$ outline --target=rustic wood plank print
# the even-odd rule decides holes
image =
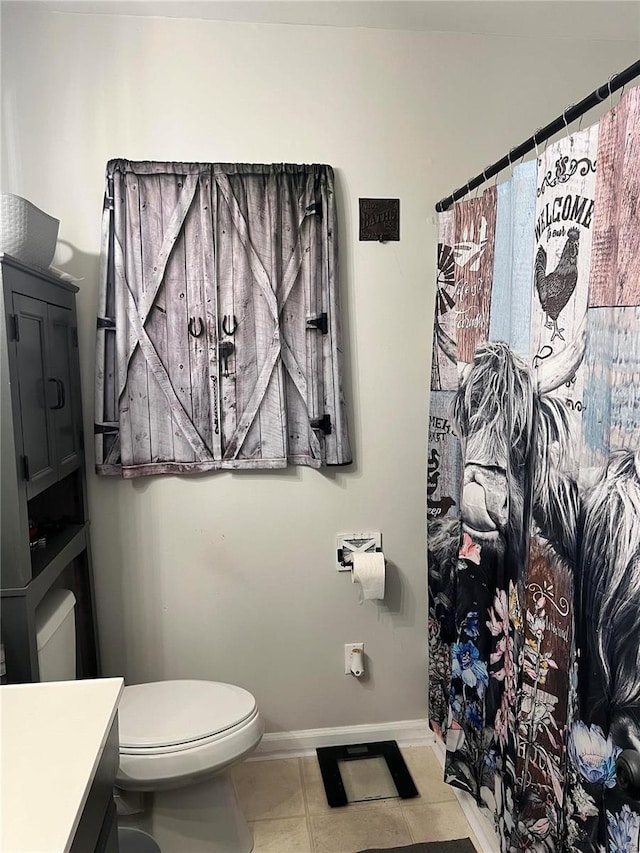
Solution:
[[[640,303],[640,172],[640,87],[636,87],[623,96],[619,105],[604,116],[600,123],[600,136],[598,148],[598,167],[593,228],[593,253],[589,291],[589,304],[593,306],[632,306]]]
[[[486,190],[480,198],[468,200],[455,206],[455,241],[454,245],[456,305],[454,311],[456,319],[458,361],[472,363],[477,346],[488,339],[493,268],[497,194],[496,187]]]
[[[183,182],[180,176],[177,182],[172,175],[162,175],[161,180],[163,225],[165,232],[171,235],[172,244],[171,248],[167,247],[168,255],[163,281],[164,303],[166,314],[167,341],[166,364],[168,375],[176,395],[186,413],[191,416],[192,412],[191,393],[191,379],[189,373],[189,359],[188,328],[189,318],[186,285],[186,264],[184,234],[184,217],[178,227],[179,215],[183,209],[178,206],[178,201],[183,192]],[[183,463],[196,461],[196,457],[192,448],[174,417],[173,429],[174,437],[174,461]]]
[[[150,411],[146,361],[141,349],[133,343],[127,378],[125,421],[121,436],[123,452],[131,458],[133,464],[140,464],[148,461],[151,457],[150,428]],[[136,175],[129,175],[125,181],[126,191],[126,276],[130,297],[137,307],[143,300],[143,272],[140,213],[139,181]]]
[[[167,323],[163,292],[160,287],[164,274],[165,260],[163,265],[163,232],[161,186],[160,176],[155,175],[139,176],[141,214],[144,220],[144,228],[141,233],[144,285],[144,302],[149,301],[149,308],[146,312],[146,322],[145,327],[161,359],[166,365],[167,341]],[[171,461],[174,457],[174,444],[171,417],[150,417],[151,446],[150,459],[151,463]],[[147,366],[147,375],[150,412],[162,412],[166,407],[165,396],[156,378]],[[158,265],[162,267],[163,276],[157,277]],[[153,292],[153,302],[148,300]]]
[[[131,162],[117,160],[108,164],[107,185],[115,209],[105,208],[102,312],[112,303],[115,325],[115,345],[109,349],[104,331],[97,348],[101,361],[95,380],[100,393],[95,423],[109,411],[108,400],[120,399],[118,415],[111,423],[114,437],[106,460],[104,439],[98,443],[97,471],[131,477],[154,473],[201,471],[219,468],[281,467],[292,461],[317,466],[350,462],[342,386],[340,334],[335,269],[335,210],[331,167]],[[326,329],[307,328],[307,318],[327,315]],[[331,435],[326,437],[314,425],[326,415]]]
[[[456,279],[456,265],[454,252],[455,234],[455,219],[453,209],[439,215],[437,258],[436,287],[431,374],[431,391],[454,390],[458,388],[457,355],[457,340],[456,309],[457,300]],[[442,334],[449,343],[447,348],[442,345]]]

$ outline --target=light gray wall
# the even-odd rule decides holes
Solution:
[[[347,392],[356,462],[350,469],[321,472],[306,469],[150,479],[133,483],[89,477],[98,613],[106,675],[124,674],[129,682],[184,677],[208,678],[238,683],[254,692],[271,731],[423,718],[426,714],[427,617],[423,517],[423,489],[436,234],[433,203],[637,57],[633,43],[518,38],[51,13],[44,6],[37,11],[5,10],[2,21],[4,190],[20,193],[62,221],[57,265],[82,278],[79,304],[86,433],[92,435],[93,340],[104,166],[108,158],[256,162],[329,162],[337,170]],[[389,564],[389,595],[385,604],[358,603],[356,588],[334,566],[336,531],[380,529]],[[402,241],[385,245],[357,241],[358,197],[400,197]],[[370,677],[360,682],[343,674],[343,643],[365,641]]]

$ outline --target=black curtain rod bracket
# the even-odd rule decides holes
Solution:
[[[602,102],[616,91],[622,88],[629,82],[640,75],[640,59],[619,73],[612,75],[609,81],[596,89],[577,104],[567,107],[561,115],[545,126],[537,130],[533,135],[519,145],[513,148],[502,158],[486,168],[478,175],[456,190],[449,196],[438,201],[435,208],[438,213],[445,211],[453,204],[490,179],[547,140],[588,111]]]

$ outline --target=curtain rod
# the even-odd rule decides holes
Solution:
[[[604,100],[631,80],[640,75],[640,59],[619,73],[612,75],[609,81],[592,92],[577,104],[566,108],[562,115],[538,130],[533,135],[518,146],[510,150],[508,154],[487,168],[481,173],[456,190],[449,196],[438,201],[435,207],[437,212],[442,212],[448,209],[453,203],[462,198],[523,156],[532,150],[539,144],[545,141]]]

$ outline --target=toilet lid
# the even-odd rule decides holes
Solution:
[[[236,686],[223,683],[194,680],[176,680],[125,686],[118,708],[120,746],[124,748],[165,747],[196,741],[222,732],[239,724],[252,715],[256,707],[255,699],[249,692]]]

